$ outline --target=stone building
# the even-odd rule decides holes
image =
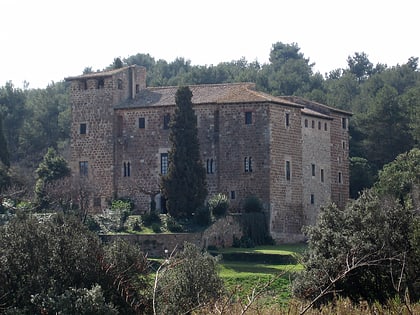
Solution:
[[[192,100],[197,119],[201,156],[207,171],[207,183],[210,196],[220,192],[229,196],[232,207],[238,208],[247,196],[254,195],[260,198],[268,215],[271,235],[279,242],[299,240],[302,236],[301,230],[303,226],[314,223],[320,206],[332,200],[342,208],[349,197],[348,124],[350,113],[297,97],[275,97],[255,90],[254,83],[232,83],[228,84],[191,85]],[[114,197],[131,197],[140,211],[147,211],[152,197],[156,200],[158,210],[164,208],[159,191],[160,176],[168,171],[169,131],[169,122],[175,108],[175,94],[178,87],[146,87],[146,71],[144,67],[131,66],[115,70],[66,78],[71,84],[72,125],[71,166],[74,176],[88,184],[92,192],[91,206],[97,210],[105,208]]]

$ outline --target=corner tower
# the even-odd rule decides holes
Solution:
[[[99,209],[105,206],[108,197],[114,195],[115,189],[114,167],[115,163],[115,139],[122,126],[118,125],[118,120],[114,113],[114,107],[123,102],[134,98],[138,92],[146,87],[146,71],[144,67],[131,66],[104,72],[92,73],[64,79],[70,83],[70,97],[72,117],[71,138],[71,157],[70,166],[72,170],[73,182],[75,186],[83,188],[89,196],[89,208],[93,207]]]

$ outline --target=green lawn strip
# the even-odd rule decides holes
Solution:
[[[291,295],[290,285],[293,274],[303,268],[301,265],[277,265],[257,264],[242,262],[222,262],[220,264],[220,269],[219,274],[225,283],[227,290],[233,294],[236,298],[245,299],[251,294],[253,289],[260,290],[270,279],[274,279],[270,286],[265,289],[259,301],[265,305],[269,305],[277,303],[284,304],[287,302]]]
[[[233,248],[235,247],[219,249],[215,251],[221,254],[226,253],[235,253],[239,252],[244,253],[253,253],[276,254],[283,255],[298,254],[302,254],[306,249],[308,245],[299,243],[297,244],[271,245],[263,246],[258,246],[251,248]]]

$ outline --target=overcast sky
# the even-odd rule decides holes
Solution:
[[[195,65],[207,65],[236,60],[244,57],[249,61],[267,62],[272,45],[277,42],[288,44],[297,43],[305,57],[315,64],[314,70],[323,74],[337,68],[346,67],[346,58],[356,52],[365,52],[373,63],[384,63],[390,66],[406,63],[411,56],[420,57],[419,21],[420,17],[420,2],[416,0],[389,1],[361,0],[346,1],[342,0],[205,0],[120,0],[116,1],[100,0],[0,0],[0,86],[11,80],[15,86],[22,87],[24,79],[34,88],[44,88],[51,82],[61,81],[66,77],[81,74],[85,67],[90,67],[94,70],[102,69],[112,63],[115,57],[123,58],[140,53],[148,53],[157,60],[162,59],[171,62],[177,57],[183,57]]]

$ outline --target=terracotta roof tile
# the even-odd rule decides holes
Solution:
[[[193,95],[192,100],[193,104],[207,104],[211,103],[216,104],[243,103],[253,103],[270,102],[288,105],[302,108],[303,106],[295,103],[289,100],[276,97],[261,92],[255,91],[255,85],[252,83],[230,83],[226,84],[189,85],[189,87]],[[175,105],[175,95],[178,87],[174,86],[168,87],[151,87],[141,91],[137,94],[135,99],[126,101],[115,108],[134,108],[146,106],[162,106]]]

